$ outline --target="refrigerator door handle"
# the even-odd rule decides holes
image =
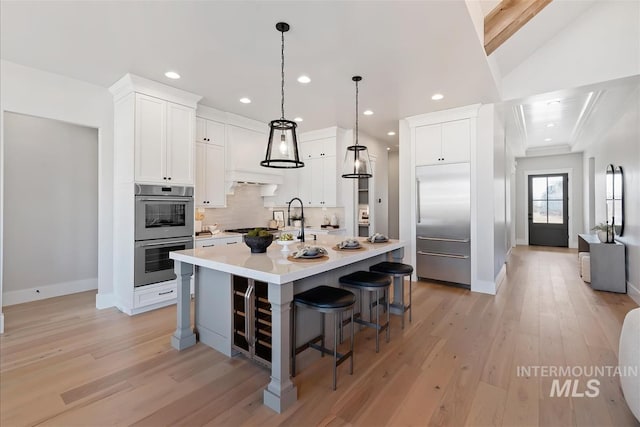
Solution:
[[[419,179],[416,179],[416,223],[419,224],[421,219],[420,214],[420,183]]]
[[[253,336],[253,300],[252,296],[254,289],[254,285],[253,281],[250,281],[244,296],[245,320],[245,338],[248,344],[250,353],[252,352],[251,350],[254,345]]]
[[[428,252],[418,251],[416,252],[420,255],[424,255],[442,257],[450,258],[463,259],[467,259],[470,257],[467,255],[456,255],[450,254],[436,253]]]
[[[457,239],[441,238],[433,237],[417,236],[418,241],[419,240],[438,241],[446,242],[465,243],[469,243],[470,239],[469,238],[463,239]]]

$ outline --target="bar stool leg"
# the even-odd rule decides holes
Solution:
[[[325,313],[322,313],[322,325],[321,346],[324,347],[325,347],[325,325],[326,317]],[[324,352],[321,352],[321,357],[324,357]]]
[[[337,365],[337,357],[338,335],[338,314],[334,312],[334,318],[335,328],[334,335],[334,339],[333,358],[334,356],[333,365],[333,389],[335,392],[336,388]]]
[[[379,351],[379,334],[380,330],[379,319],[379,304],[377,304],[376,307],[376,353],[380,352]],[[377,290],[375,292],[375,296],[377,302],[379,299],[379,295]]]
[[[354,331],[355,325],[353,317],[354,315],[354,309],[352,306],[351,311],[351,327],[350,348],[351,355],[350,360],[350,375],[354,374],[353,373],[353,358],[354,338]]]
[[[409,276],[409,280],[410,278],[409,285],[409,319],[411,323],[412,321],[412,278],[410,274]]]
[[[386,315],[387,313],[386,319],[387,323],[386,334],[386,342],[388,343],[390,339],[390,304],[389,299],[390,301],[390,296],[389,294],[390,288],[385,289],[386,299]],[[403,319],[404,317],[404,312],[403,314]]]

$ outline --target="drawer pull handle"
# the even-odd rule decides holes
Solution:
[[[469,238],[463,239],[453,239],[443,238],[431,237],[417,236],[417,239],[420,240],[437,241],[448,242],[465,243],[469,243],[470,239]]]
[[[418,254],[421,255],[433,256],[450,258],[463,259],[468,259],[469,257],[470,256],[464,255],[455,255],[449,254],[433,253],[429,252],[417,251]]]
[[[236,244],[239,242],[227,242],[227,245]]]
[[[205,247],[212,247],[216,245],[212,244],[210,245],[205,245],[201,246],[204,248]]]
[[[163,292],[159,292],[158,295],[165,295],[170,294],[174,292],[173,288],[172,290],[167,291]]]

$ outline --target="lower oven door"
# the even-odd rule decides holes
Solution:
[[[182,238],[160,239],[135,242],[134,267],[134,285],[137,287],[151,284],[175,279],[176,277],[174,270],[174,261],[169,258],[169,252],[193,248],[193,238],[189,237]]]

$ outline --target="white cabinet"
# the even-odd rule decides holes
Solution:
[[[225,147],[223,146],[206,143],[196,142],[196,173],[195,202],[197,207],[226,207],[225,182]]]
[[[415,153],[416,165],[423,165],[470,162],[470,121],[467,119],[424,126],[415,127]]]
[[[227,125],[227,169],[231,171],[243,171],[264,174],[281,175],[280,170],[272,168],[261,167],[260,163],[265,157],[266,150],[268,139],[268,134],[266,131],[262,132],[234,125]]]
[[[229,245],[233,244],[242,243],[242,236],[238,236],[219,238],[196,239],[195,244],[195,248],[201,248],[213,246],[224,245]]]
[[[305,168],[297,169],[283,169],[283,183],[278,185],[274,195],[270,196],[264,197],[264,207],[280,207],[287,206],[287,204],[293,197],[300,197],[299,191],[300,185],[300,179],[302,171],[307,167],[305,163]]]
[[[196,142],[208,143],[218,145],[225,145],[225,125],[222,123],[198,117],[196,119]]]
[[[307,141],[300,144],[300,150],[302,154],[305,167],[301,169],[299,193],[306,206],[317,207],[335,207],[337,204],[337,178],[336,137],[332,137]]]
[[[193,108],[188,107],[136,92],[135,99],[135,135],[134,139],[135,153],[135,181],[139,183],[154,183],[182,185],[193,185],[194,179],[193,154],[193,133],[195,112]]]

